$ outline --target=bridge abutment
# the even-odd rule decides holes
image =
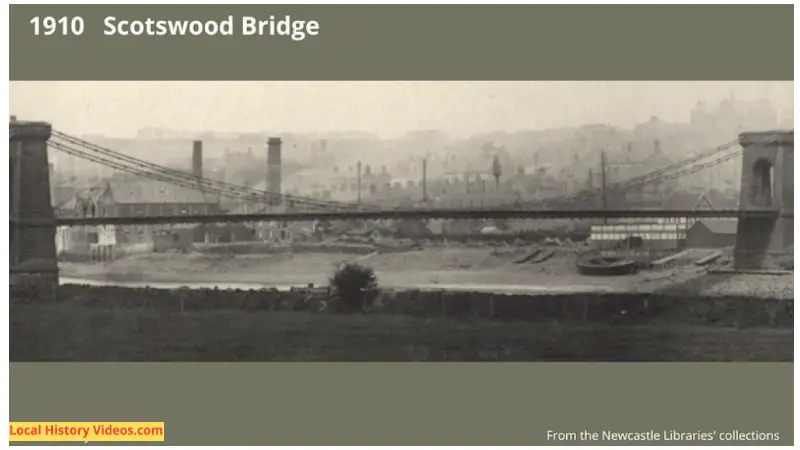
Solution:
[[[734,265],[736,269],[746,270],[780,269],[780,260],[787,257],[794,257],[789,249],[793,244],[793,218],[780,217],[779,213],[793,213],[793,131],[770,131],[741,133],[738,139],[743,149],[739,209],[743,211],[773,211],[775,216],[762,218],[748,217],[739,217],[736,244],[734,254]]]
[[[24,286],[28,287],[35,286],[38,299],[45,299],[54,295],[58,284],[58,269],[55,244],[56,222],[51,200],[47,146],[51,133],[51,124],[42,122],[17,121],[15,117],[11,117],[9,130],[10,188],[10,286],[15,287]]]

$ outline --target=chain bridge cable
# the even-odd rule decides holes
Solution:
[[[93,150],[111,154],[117,157],[125,159],[135,164],[142,164],[148,166],[157,172],[173,174],[185,179],[191,179],[196,182],[205,183],[210,183],[249,192],[255,195],[267,195],[280,196],[288,199],[293,197],[283,194],[277,194],[264,191],[258,191],[224,182],[199,178],[181,171],[171,169],[131,157],[118,152],[98,146],[87,141],[66,134],[55,130],[53,134],[58,137],[86,147]],[[726,149],[736,143],[737,139],[732,142],[716,148],[710,151],[681,162],[662,168],[650,173],[625,182],[626,183],[671,170],[693,162]],[[301,197],[294,197],[297,201],[304,202],[311,202],[328,206],[346,206],[357,207],[358,205],[350,203],[323,201]]]
[[[286,199],[288,204],[296,204],[340,208],[367,208],[374,205],[360,205],[352,203],[328,201],[256,190],[223,182],[197,177],[188,173],[154,164],[95,145],[87,141],[54,130],[53,134],[55,138],[64,140],[94,152],[104,154],[112,159],[94,159],[95,162],[129,172],[135,169],[111,161],[114,159],[125,160],[137,167],[134,173],[140,175],[183,186],[192,189],[198,189],[223,196],[260,204],[265,203],[265,197]],[[737,139],[682,161],[624,181],[612,184],[609,188],[616,189],[634,187],[687,175],[724,162],[742,154],[741,150],[719,158],[708,163],[686,167],[704,159],[730,149],[738,143]],[[596,193],[598,189],[590,189],[567,196],[537,201],[536,205],[550,204],[556,201],[572,201]],[[89,160],[87,152],[71,147],[72,155]],[[65,145],[58,145],[59,149],[64,150]],[[773,138],[769,137],[762,140],[766,142]],[[525,207],[534,206],[529,202]],[[523,206],[515,202],[516,207]]]
[[[122,164],[112,159],[107,159],[84,151],[56,140],[48,142],[48,146],[57,150],[73,156],[93,162],[134,175],[145,176],[154,180],[167,182],[172,184],[191,189],[197,189],[197,185],[189,181],[182,180],[153,173],[147,170]],[[240,194],[222,191],[218,191],[214,189],[209,189],[208,192],[225,196],[229,198],[242,199],[247,200],[248,198],[244,197]]]
[[[653,180],[650,179],[653,173],[659,173],[663,174],[658,178],[674,178],[674,176],[668,173],[668,170],[674,168],[694,162],[710,155],[726,149],[732,145],[730,143],[713,150],[691,158],[681,163],[675,164],[658,170],[637,178],[620,183],[617,185],[632,185],[631,181],[636,181],[636,184],[645,184]],[[209,187],[204,190],[225,196],[247,201],[261,203],[261,201],[258,197],[254,198],[246,195],[239,189],[232,193],[221,190],[214,189]],[[183,172],[179,172],[181,175],[180,185],[189,188],[197,188],[196,184],[198,178],[193,176],[185,176]],[[139,170],[127,171],[139,175],[154,177],[162,181],[177,181],[173,177],[167,178],[163,176],[158,176],[157,172]],[[680,171],[677,175],[682,176],[715,164],[705,164],[695,169],[691,168]],[[73,155],[86,158],[89,155],[85,152],[78,152],[73,146],[71,149]],[[114,161],[94,158],[93,161],[108,165]],[[127,169],[119,164],[113,164],[115,168],[122,169]],[[731,158],[724,158],[717,161],[717,164]],[[167,173],[174,173],[178,172],[168,168]],[[571,197],[579,197],[586,193],[579,193]],[[325,201],[324,206],[331,205]],[[187,180],[191,180],[191,184],[187,184]],[[147,164],[147,166],[153,167],[153,164]],[[64,146],[57,146],[63,150]],[[552,199],[550,202],[546,201],[543,203],[551,203]],[[313,202],[318,204],[317,200]],[[126,167],[130,170],[130,166]],[[736,156],[735,154],[730,157]]]
[[[103,165],[130,174],[140,176],[193,190],[198,190],[198,185],[194,182],[179,178],[167,176],[152,172],[146,169],[139,168],[121,163],[117,160],[104,158],[97,155],[80,150],[72,146],[66,145],[58,140],[54,140],[48,144],[55,149],[76,157]],[[249,203],[263,203],[263,199],[257,199],[240,192],[234,192],[210,188],[199,188],[202,192],[232,199],[239,200]]]
[[[737,139],[671,165],[653,171],[643,175],[634,177],[620,182],[611,184],[607,189],[631,189],[692,174],[727,161],[743,154],[743,148],[722,156],[716,159],[703,163],[698,162],[724,152],[737,145],[739,141]],[[598,187],[581,191],[566,197],[546,199],[536,204],[541,205],[550,205],[556,202],[573,201],[581,199],[588,199],[599,192]],[[754,143],[758,146],[773,143],[776,139],[770,135]]]
[[[87,150],[117,159],[123,160],[140,167],[149,169],[154,173],[170,176],[194,183],[196,188],[214,188],[245,193],[255,197],[254,202],[263,203],[263,198],[279,198],[289,203],[312,204],[316,206],[339,208],[366,208],[374,205],[360,205],[348,202],[329,201],[257,190],[215,180],[199,177],[179,170],[167,168],[96,145],[82,139],[54,130],[53,138],[63,140]]]
[[[188,181],[167,177],[157,174],[152,173],[140,168],[133,167],[86,152],[58,141],[54,140],[49,144],[55,149],[70,155],[94,162],[135,175],[146,176],[152,179],[183,187],[190,189],[198,189],[194,183]],[[209,189],[206,192],[240,200],[252,200],[245,197],[240,193],[220,191]]]
[[[689,158],[652,171],[642,175],[638,176],[609,185],[606,189],[621,189],[632,188],[660,181],[666,176],[668,176],[670,171],[683,168],[696,162],[725,151],[738,144],[738,139],[736,139],[695,156]],[[545,199],[538,203],[551,203],[555,201],[572,201],[591,196],[596,194],[599,190],[598,188],[590,188],[569,195],[551,199]]]
[[[217,183],[175,170],[164,168],[148,163],[142,162],[133,158],[120,158],[113,153],[94,151],[105,157],[95,161],[105,165],[111,162],[115,162],[114,167],[118,169],[130,168],[132,164],[136,174],[168,182],[179,181],[182,186],[211,193],[215,193],[253,203],[265,203],[265,192],[250,189],[246,189],[226,183]],[[296,203],[310,205],[330,207],[332,203],[320,200],[292,197],[288,197],[287,204]],[[127,164],[120,168],[120,160],[128,160]],[[89,155],[85,150],[78,154],[82,157]],[[281,195],[277,194],[271,195],[267,194],[270,199]],[[71,149],[76,153],[77,148],[73,145]],[[53,142],[58,142],[56,137]],[[187,181],[192,185],[186,185]],[[280,196],[284,198],[289,196]]]
[[[721,156],[707,163],[700,163],[698,162],[729,150],[733,147],[738,146],[739,140],[737,139],[730,142],[684,160],[654,171],[644,175],[635,177],[621,182],[612,184],[611,188],[627,188],[638,187],[648,183],[662,181],[693,173],[721,163],[729,160],[743,153],[743,149],[738,149],[726,155]],[[772,136],[767,136],[756,142],[756,146],[773,143],[777,140]],[[677,172],[668,173],[677,169]]]

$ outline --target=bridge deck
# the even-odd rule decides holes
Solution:
[[[60,226],[126,224],[130,225],[145,224],[213,223],[260,222],[279,221],[290,222],[320,220],[442,219],[544,219],[659,218],[740,218],[744,217],[763,218],[793,218],[793,212],[788,212],[773,210],[703,210],[699,211],[685,210],[662,211],[656,210],[537,210],[501,209],[491,210],[435,209],[413,209],[409,210],[359,211],[307,211],[251,214],[193,215],[164,216],[56,218],[56,224]]]

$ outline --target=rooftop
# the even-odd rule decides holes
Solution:
[[[108,188],[114,202],[120,204],[152,204],[175,203],[205,204],[218,203],[219,199],[216,194],[202,192],[201,188],[192,189],[156,180],[137,179],[139,180],[112,180],[108,182]]]
[[[695,223],[704,225],[707,229],[713,233],[718,234],[737,234],[738,219],[702,219]]]

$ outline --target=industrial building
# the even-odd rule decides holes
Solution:
[[[610,220],[603,224],[595,224],[591,226],[590,239],[591,245],[599,250],[613,251],[637,249],[657,253],[680,250],[688,246],[689,232],[698,223],[697,219],[689,217],[655,218],[650,219],[622,220]],[[719,208],[718,204],[724,209],[734,209],[736,204],[735,200],[725,198],[716,193],[694,192],[676,192],[666,199],[659,210],[666,211],[686,211],[715,210]],[[695,231],[696,239],[700,239],[702,235],[714,234],[713,242],[727,242],[727,238],[717,236],[727,235],[732,227],[735,243],[736,224],[706,221],[706,225],[699,226]],[[696,240],[693,245],[701,245]],[[713,196],[715,201],[710,200]]]
[[[736,243],[738,219],[702,219],[695,222],[687,232],[687,239],[686,246],[689,248],[716,248],[733,247]]]

